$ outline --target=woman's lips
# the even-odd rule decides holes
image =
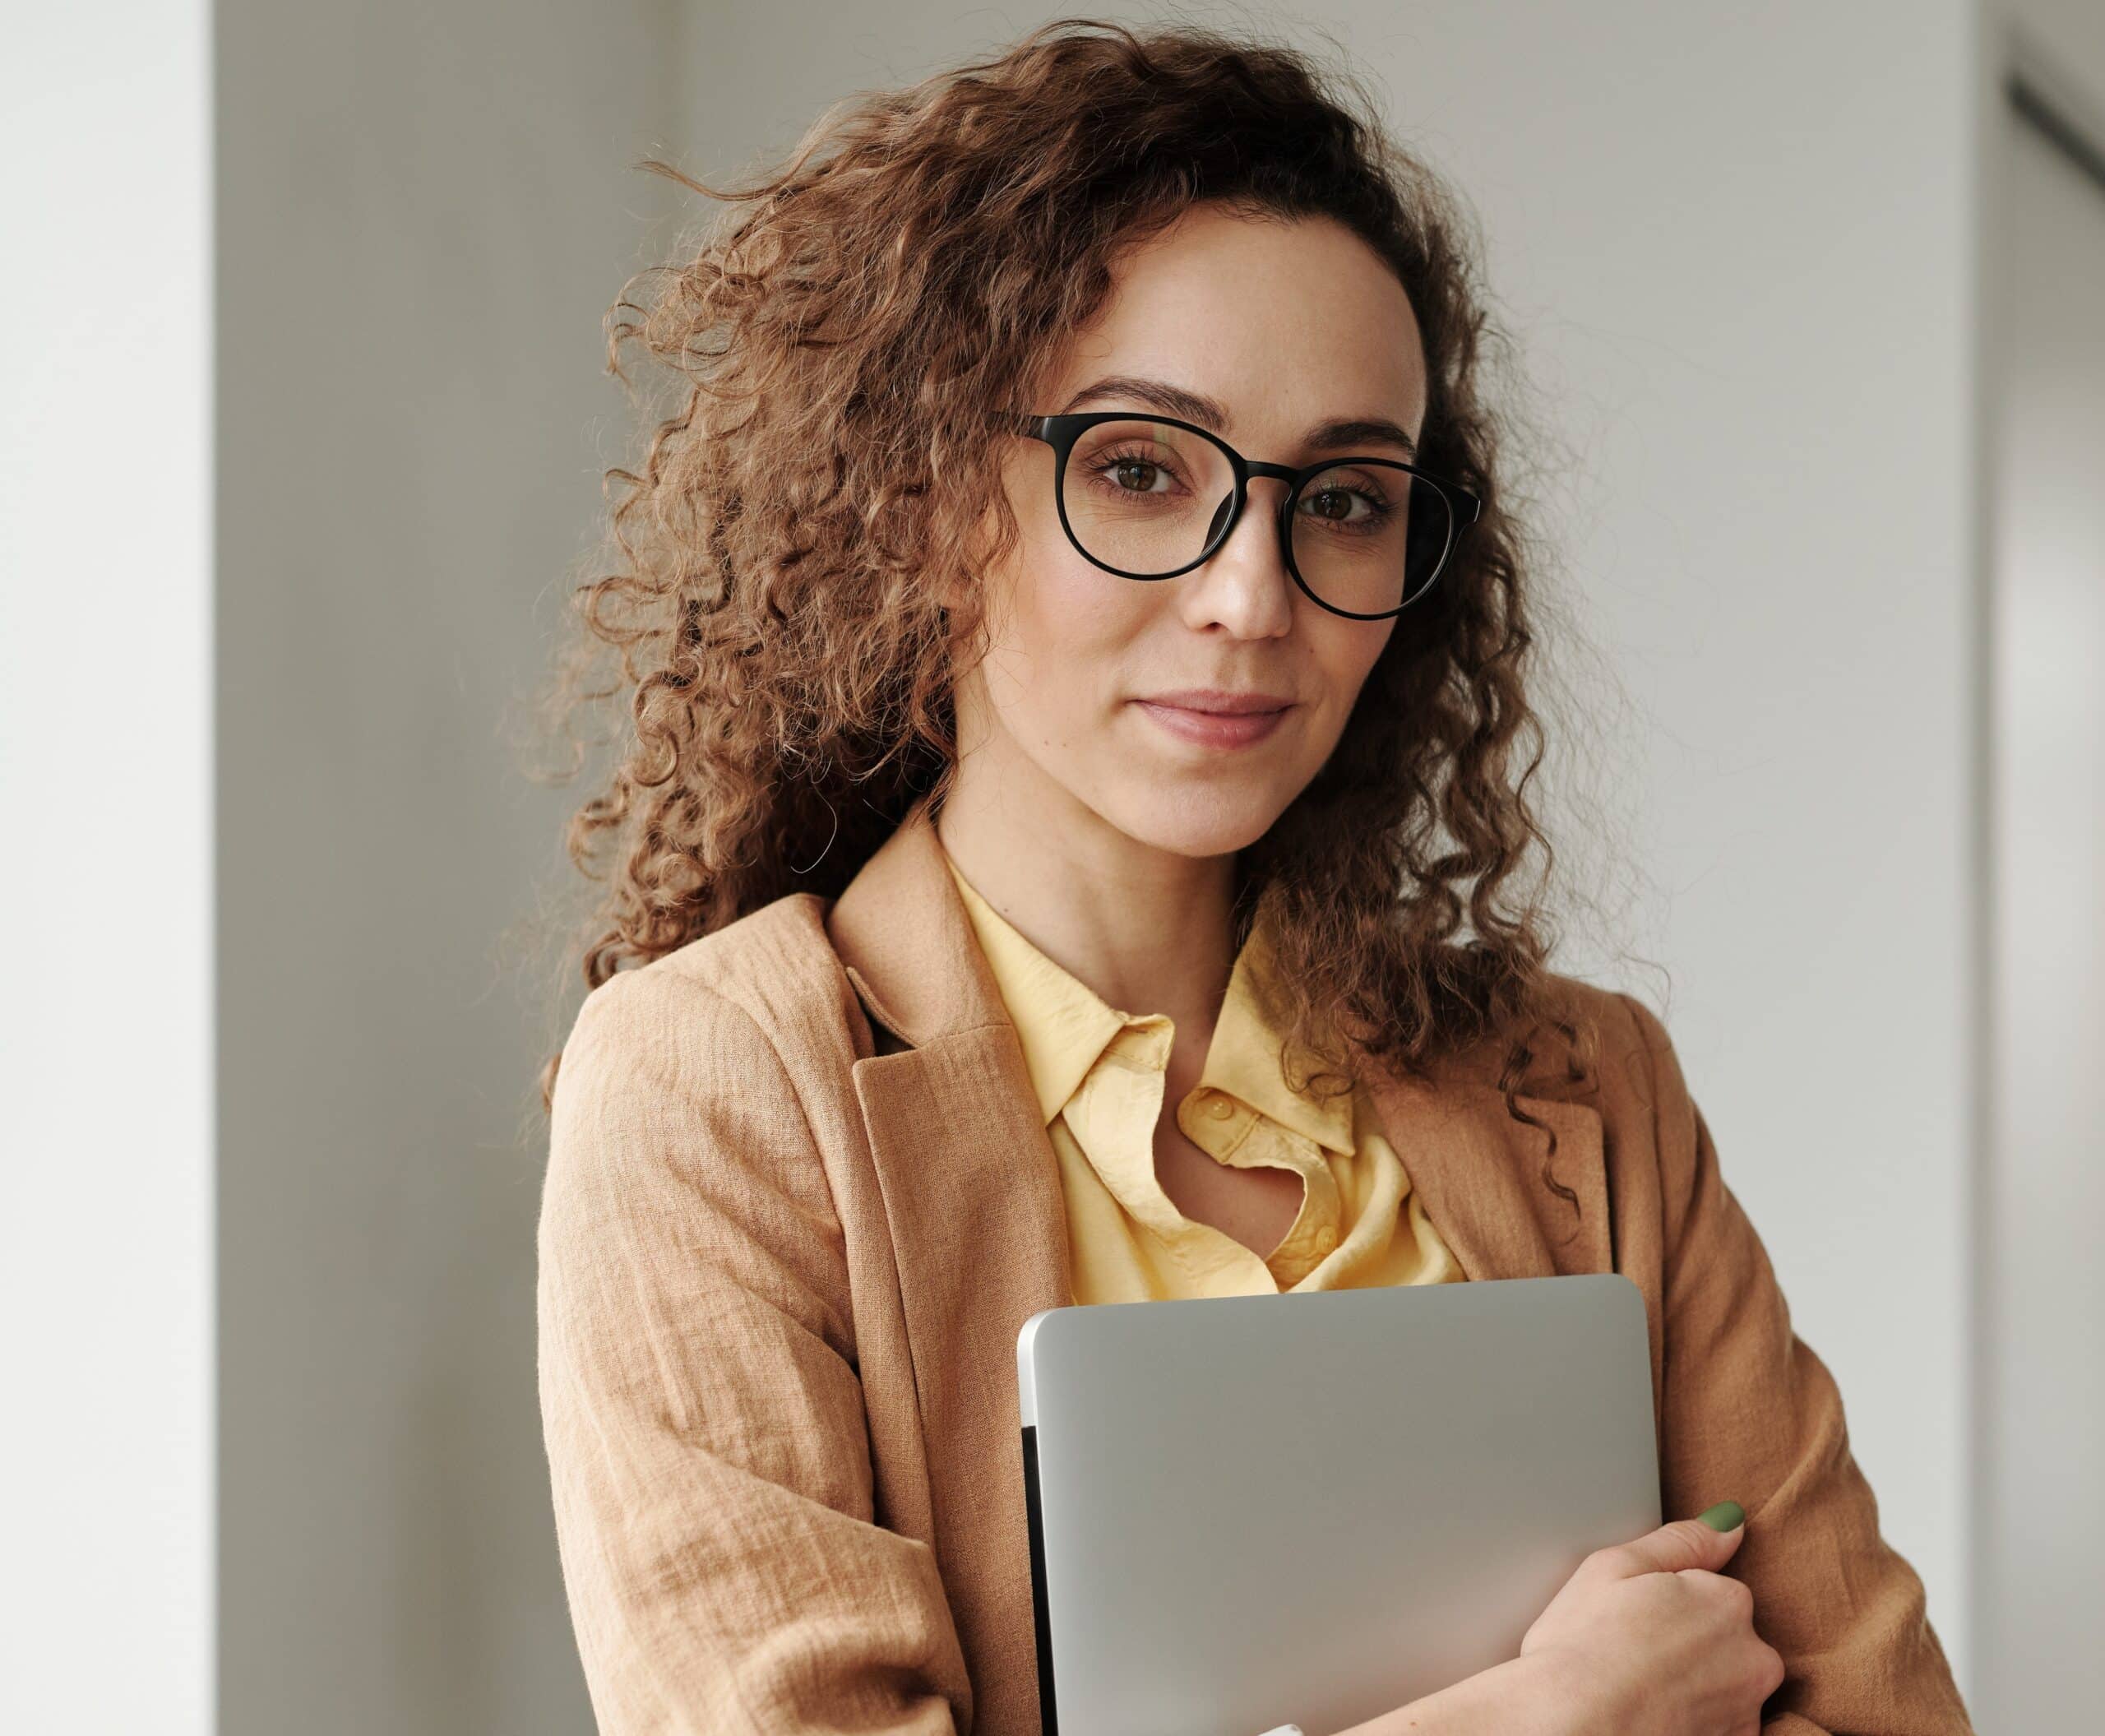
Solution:
[[[1183,739],[1211,747],[1230,748],[1248,745],[1267,736],[1279,724],[1291,706],[1268,711],[1234,714],[1210,712],[1138,699],[1133,701],[1165,729]]]

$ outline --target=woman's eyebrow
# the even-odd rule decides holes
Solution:
[[[1214,399],[1164,381],[1138,376],[1114,375],[1100,377],[1075,393],[1058,413],[1067,414],[1091,401],[1106,399],[1129,400],[1223,435],[1229,419],[1224,407]],[[1305,443],[1312,451],[1340,451],[1374,444],[1392,445],[1414,458],[1418,451],[1413,438],[1399,424],[1384,417],[1337,419],[1317,425],[1307,435]]]
[[[1328,451],[1360,448],[1371,444],[1388,444],[1398,447],[1415,460],[1418,447],[1408,432],[1400,425],[1386,418],[1361,418],[1335,420],[1321,424],[1308,434],[1307,443],[1311,449]]]

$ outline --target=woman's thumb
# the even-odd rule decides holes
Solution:
[[[1744,1535],[1744,1511],[1737,1502],[1725,1501],[1713,1507],[1695,1518],[1670,1522],[1628,1546],[1641,1562],[1639,1572],[1675,1572],[1694,1568],[1717,1572],[1736,1551]]]
[[[1743,1508],[1735,1501],[1728,1500],[1719,1502],[1696,1516],[1696,1521],[1714,1533],[1728,1534],[1738,1531],[1744,1525],[1746,1516]]]

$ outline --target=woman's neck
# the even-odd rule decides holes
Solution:
[[[1061,786],[1020,788],[1031,779],[968,775],[966,761],[936,816],[938,838],[966,882],[1041,951],[1120,1012],[1168,1013],[1182,1039],[1208,1037],[1224,995],[1233,962],[1231,909],[1237,884],[1235,856],[1192,857],[1147,845],[1113,825]]]

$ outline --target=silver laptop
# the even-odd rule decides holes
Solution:
[[[1525,1630],[1590,1549],[1637,1537],[1661,1523],[1646,1322],[1640,1293],[1626,1277],[1604,1274],[1052,1308],[1032,1316],[1018,1335],[1020,1396],[1044,1736],[1247,1736],[1296,1722],[1314,1736],[1365,1720],[1516,1655]]]

